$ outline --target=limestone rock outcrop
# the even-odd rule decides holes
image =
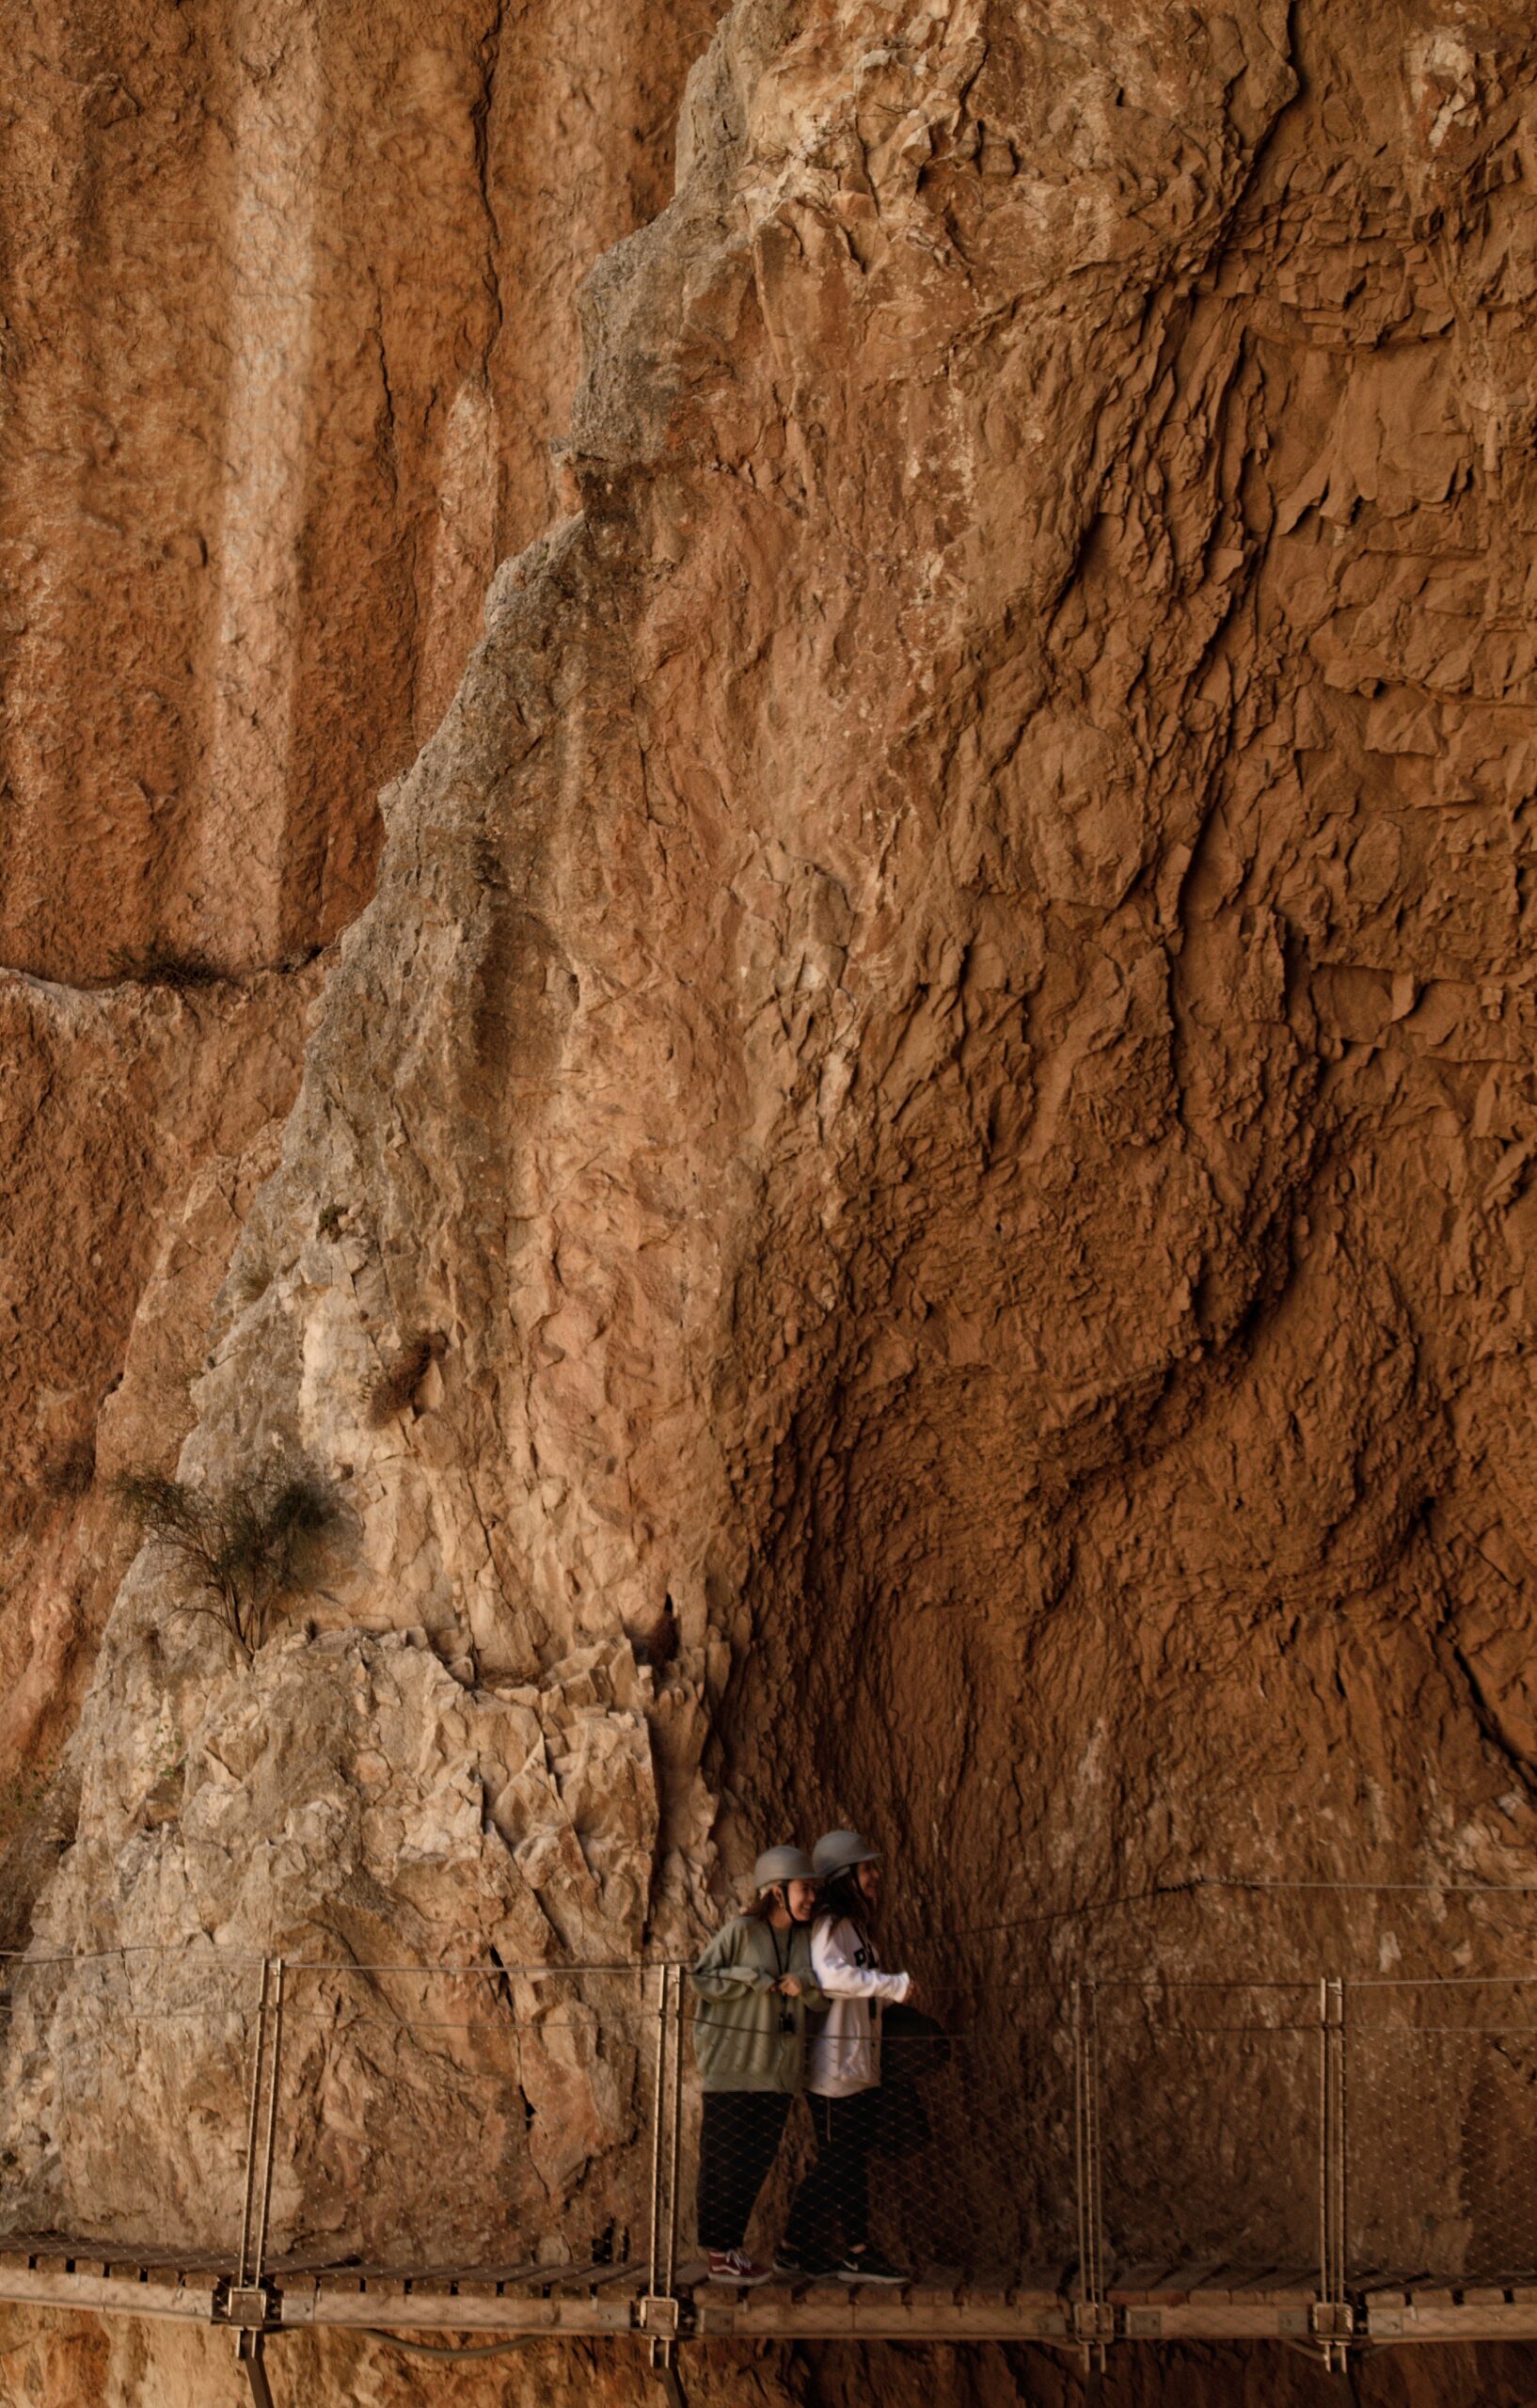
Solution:
[[[1197,1890],[1207,1880],[1530,1880],[1537,1820],[1529,1418],[1533,1234],[1529,809],[1537,701],[1531,575],[1537,31],[1525,6],[1244,0],[1149,10],[1128,0],[737,0],[687,87],[674,199],[590,276],[564,514],[490,580],[483,639],[416,764],[386,789],[376,893],[338,939],[274,1173],[243,1206],[182,1464],[194,1481],[302,1455],[345,1500],[324,1576],[249,1669],[174,1603],[152,1549],[126,1576],[71,1753],[79,1819],[32,1924],[40,1951],[179,1948],[177,1978],[201,1981],[211,1949],[539,1968],[691,1944],[764,1835],[849,1816],[880,1831],[899,1863],[894,1934],[962,2016],[1038,2043],[1015,1979],[1089,1964],[1312,1972],[1427,1961],[1434,1930],[1416,1899]],[[134,2132],[133,2175],[195,2221],[230,2173],[165,2106],[186,2083],[185,2040],[147,2012],[130,2067],[104,2048],[82,1974],[21,1990],[6,2090],[11,2195],[62,2223],[131,2212],[99,2147],[103,2109]],[[464,2115],[460,2064],[421,2037],[361,2078],[317,2052],[311,2092],[339,2178],[336,2213],[304,2194],[292,2132],[277,2194],[285,2237],[451,2244],[463,2194],[389,2191],[381,2117]],[[530,2118],[463,2169],[476,2213],[534,2178],[573,2246],[624,2189],[640,2072],[515,2036]],[[905,2398],[901,2375],[771,2366],[732,2375],[764,2398]],[[1440,1928],[1443,1959],[1508,1963],[1530,1923],[1519,1901]],[[1013,2397],[997,2353],[955,2372],[958,2400]],[[203,2052],[210,2113],[239,2098],[236,2052]],[[1181,2144],[1148,2100],[1149,2149]],[[421,1374],[382,1415],[392,1366]]]
[[[71,1726],[125,1554],[102,1485],[125,1458],[170,1468],[192,1418],[186,1397],[249,1180],[265,1176],[295,1089],[301,1028],[329,946],[371,894],[379,836],[376,795],[441,717],[476,638],[488,578],[547,522],[579,349],[571,295],[596,253],[660,208],[671,186],[677,95],[719,13],[714,0],[627,7],[311,7],[286,0],[53,8],[10,0],[0,10],[0,1006],[8,1084],[1,1286],[10,1375],[0,1402],[0,1782],[30,1784]]]

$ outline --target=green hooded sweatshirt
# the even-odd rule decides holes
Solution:
[[[799,1925],[778,1932],[757,1915],[741,1915],[722,1928],[705,1947],[691,1974],[698,2004],[693,2027],[695,2055],[703,2090],[799,2093],[803,2088],[805,2015],[827,2005],[811,1969],[810,1925]],[[802,1985],[800,1998],[792,2000],[774,1993],[771,1986],[785,1973],[793,1973]]]

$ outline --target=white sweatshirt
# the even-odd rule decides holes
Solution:
[[[881,2004],[900,2003],[908,1994],[911,1977],[906,1972],[888,1973],[879,1969],[874,1950],[851,1920],[826,1918],[816,1923],[812,1936],[812,1963],[817,1986],[832,2002],[824,2019],[808,2041],[806,2089],[823,2097],[848,2097],[879,2084]]]

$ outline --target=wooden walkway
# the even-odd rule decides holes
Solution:
[[[1088,2343],[1345,2339],[1360,2343],[1537,2339],[1537,2270],[1474,2285],[1382,2273],[1352,2286],[1344,2303],[1321,2303],[1317,2269],[1237,2267],[1211,2264],[1124,2268],[1108,2282],[1102,2302],[1080,2300],[1071,2265],[969,2277],[937,2268],[903,2288],[778,2281],[740,2294],[705,2284],[702,2265],[684,2264],[675,2281],[675,2338],[686,2343],[725,2339],[1024,2341],[1076,2347]],[[292,2260],[269,2266],[261,2285],[239,2291],[230,2258],[20,2233],[0,2238],[0,2303],[267,2331],[326,2327],[472,2337],[617,2337],[658,2330],[646,2268],[632,2266],[388,2268]]]

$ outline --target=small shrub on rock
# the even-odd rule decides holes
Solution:
[[[77,1500],[87,1493],[93,1482],[95,1468],[94,1440],[86,1438],[74,1443],[51,1459],[43,1468],[40,1484],[49,1499],[58,1501]]]
[[[119,981],[169,987],[182,992],[220,984],[223,974],[200,953],[177,950],[157,941],[140,949],[117,949],[110,958],[111,974]]]
[[[372,1427],[380,1428],[411,1405],[430,1366],[443,1354],[445,1342],[440,1336],[424,1332],[408,1340],[394,1362],[377,1374],[368,1389],[368,1418]]]
[[[259,1302],[271,1284],[273,1276],[271,1266],[261,1258],[253,1258],[244,1264],[233,1280],[233,1291],[237,1304],[244,1309]]]
[[[283,1595],[306,1584],[323,1543],[340,1520],[339,1509],[331,1486],[308,1467],[279,1462],[207,1489],[151,1471],[126,1472],[114,1484],[118,1497],[146,1541],[161,1548],[183,1592],[173,1612],[211,1619],[230,1638],[247,1664],[268,1634],[274,1609]]]

